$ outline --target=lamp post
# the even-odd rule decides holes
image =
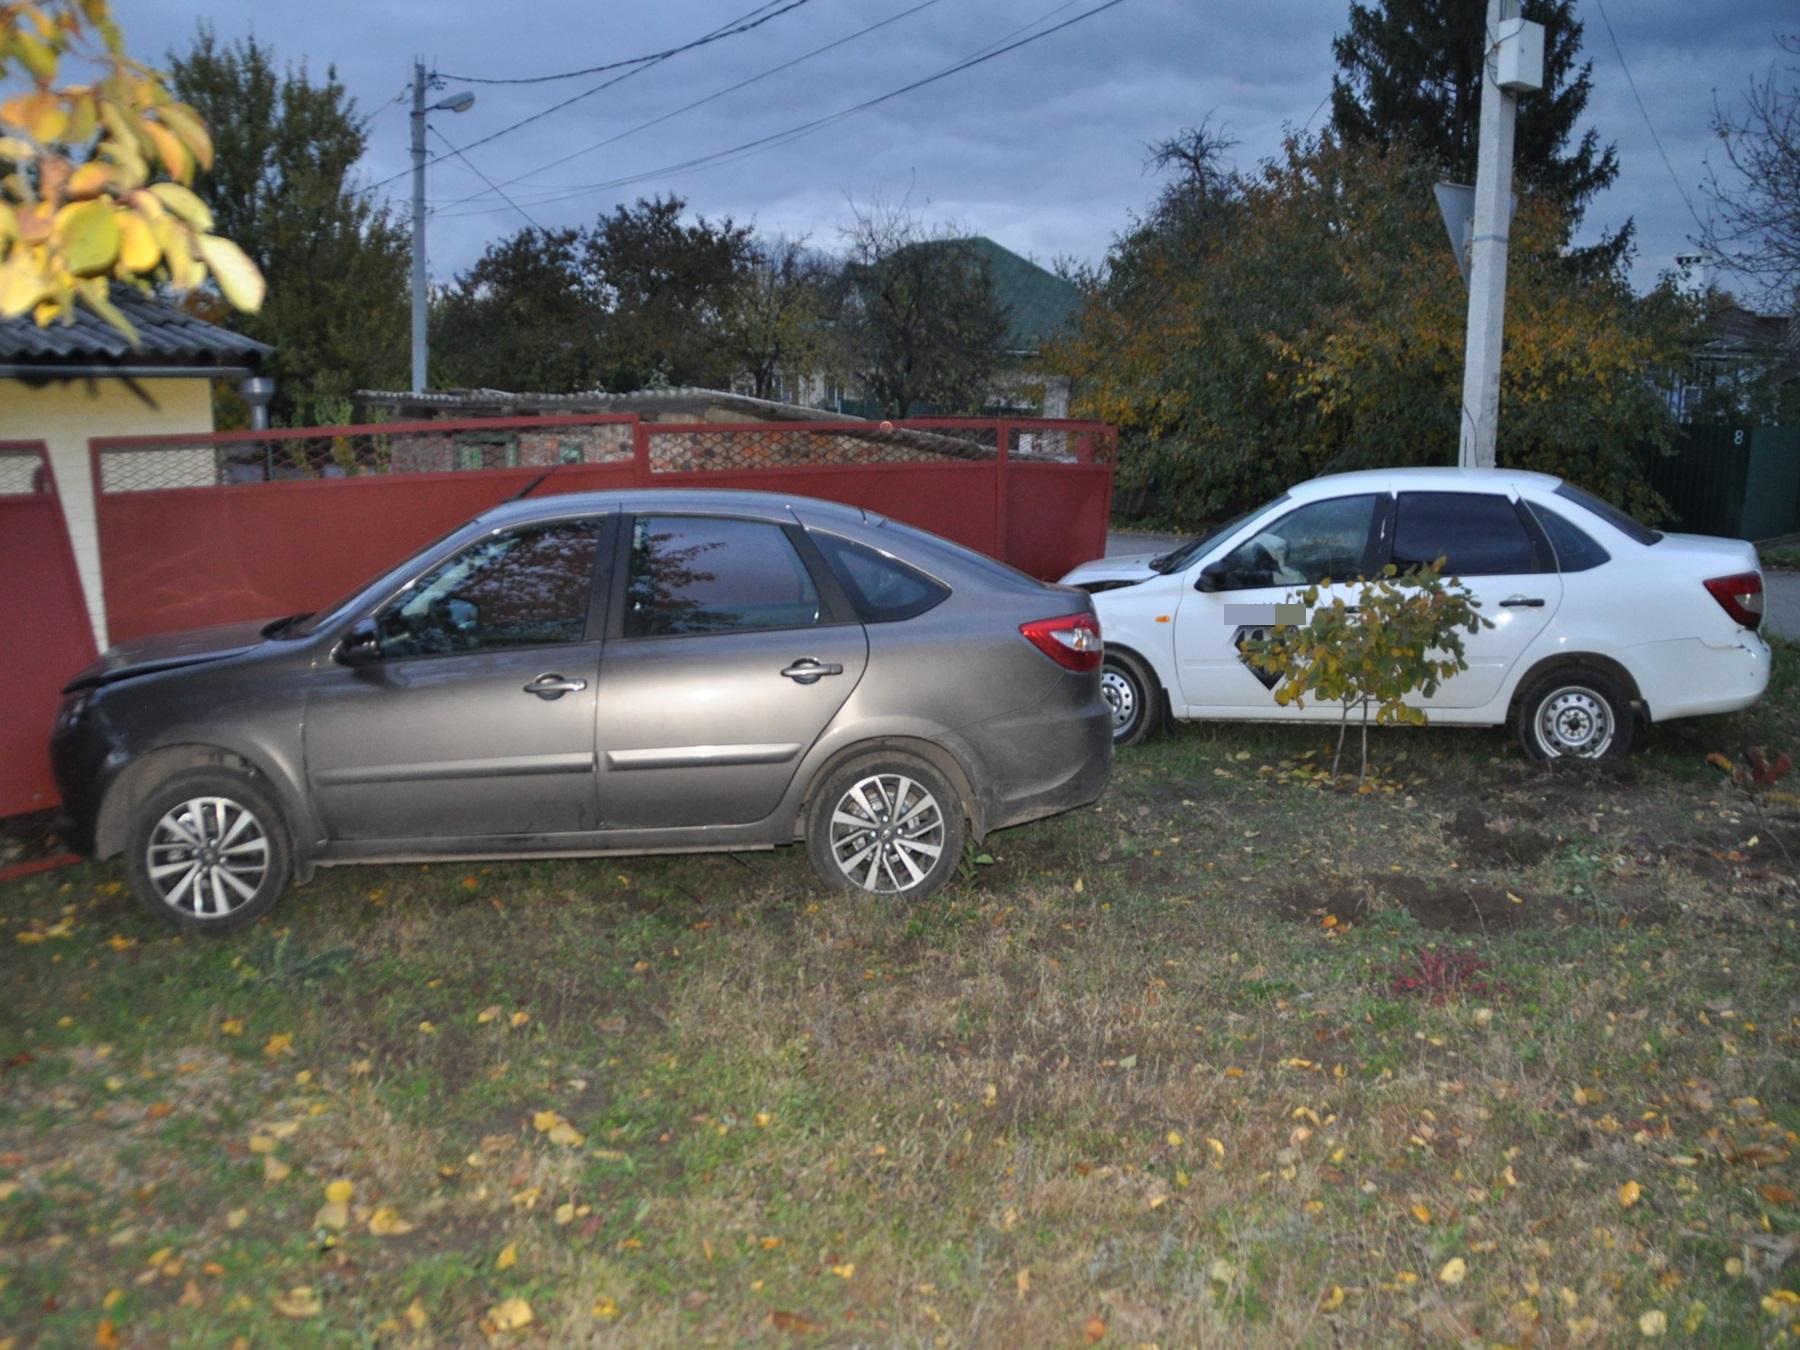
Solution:
[[[412,186],[411,331],[412,393],[424,392],[427,380],[428,334],[428,313],[425,224],[426,115],[433,111],[465,112],[474,104],[475,95],[465,91],[427,106],[425,100],[428,88],[435,77],[427,74],[423,61],[415,61],[411,123]]]

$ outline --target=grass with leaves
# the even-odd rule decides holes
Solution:
[[[1771,696],[1751,713],[1651,730],[1623,769],[1549,773],[1525,764],[1500,732],[1382,731],[1370,743],[1378,773],[1361,793],[1321,781],[1330,729],[1197,726],[1123,755],[1099,808],[1002,834],[941,898],[909,909],[820,895],[799,853],[329,870],[252,931],[224,940],[177,939],[138,915],[114,866],[57,871],[0,887],[0,1342],[128,1345],[886,1343],[921,1344],[1639,1343],[1771,1344],[1800,1323],[1798,892],[1771,834],[1800,845],[1793,798],[1751,806],[1705,755],[1800,746],[1795,649],[1782,649]]]

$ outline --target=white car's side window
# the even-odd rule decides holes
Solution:
[[[1232,549],[1221,561],[1207,569],[1216,576],[1218,590],[1238,590],[1277,586],[1302,586],[1329,580],[1351,580],[1362,573],[1378,498],[1377,494],[1360,494],[1308,503],[1287,513]]]

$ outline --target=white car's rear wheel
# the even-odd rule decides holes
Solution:
[[[1549,671],[1531,684],[1517,706],[1516,730],[1526,755],[1538,761],[1574,759],[1594,760],[1621,757],[1628,752],[1634,733],[1633,711],[1629,696],[1614,677],[1594,667],[1570,666]]]

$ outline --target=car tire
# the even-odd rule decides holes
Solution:
[[[141,799],[130,820],[125,859],[133,893],[146,910],[163,922],[187,932],[218,934],[243,928],[270,910],[287,890],[293,874],[292,846],[285,819],[269,792],[247,773],[224,767],[203,767],[176,773]]]
[[[1104,657],[1101,676],[1102,694],[1112,714],[1114,746],[1121,747],[1139,744],[1153,737],[1161,730],[1163,718],[1163,693],[1157,679],[1138,658],[1128,653],[1107,651]]]
[[[908,903],[930,897],[958,872],[967,833],[965,804],[943,774],[924,759],[898,752],[879,752],[854,758],[831,772],[812,796],[806,818],[807,849],[815,874],[830,889]]]
[[[1535,678],[1518,701],[1515,713],[1515,731],[1527,756],[1539,762],[1565,759],[1594,760],[1621,758],[1629,752],[1635,730],[1632,700],[1617,678],[1594,666],[1561,666]]]

